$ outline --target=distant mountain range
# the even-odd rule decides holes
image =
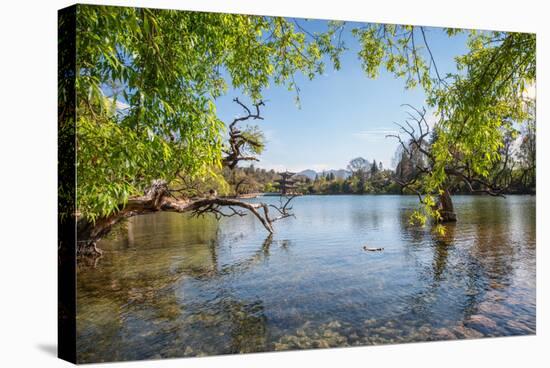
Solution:
[[[346,169],[333,170],[335,169],[330,170],[326,170],[318,172],[314,170],[308,169],[296,173],[296,175],[299,175],[307,177],[312,180],[314,180],[317,175],[321,176],[333,173],[337,178],[346,179],[351,176],[351,171],[345,170]]]

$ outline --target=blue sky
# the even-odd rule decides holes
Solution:
[[[253,124],[259,125],[266,135],[267,145],[256,166],[268,169],[299,171],[305,169],[323,170],[345,168],[350,159],[361,156],[369,160],[382,161],[385,167],[391,167],[393,155],[397,146],[396,141],[384,136],[397,130],[395,122],[403,122],[406,116],[406,108],[400,105],[407,103],[419,107],[424,105],[425,95],[421,89],[405,90],[404,81],[382,70],[378,78],[373,80],[366,77],[357,58],[358,44],[348,31],[344,38],[348,50],[344,52],[341,61],[341,69],[337,71],[327,64],[325,75],[316,77],[312,82],[302,75],[297,75],[296,81],[300,89],[301,107],[296,106],[294,92],[289,92],[286,87],[272,86],[264,91],[265,106],[262,111],[264,121],[256,120]],[[466,36],[448,37],[440,28],[426,28],[428,41],[441,75],[454,70],[454,57],[466,52]],[[238,91],[230,89],[227,94],[217,100],[218,116],[228,123],[242,111],[232,100],[235,96],[244,101],[250,101]],[[326,25],[326,21],[300,21],[310,30],[320,30]],[[358,24],[348,24],[348,29]]]

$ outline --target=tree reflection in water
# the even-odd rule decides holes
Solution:
[[[535,238],[534,199],[519,197],[500,199],[457,196],[455,202],[461,221],[448,226],[444,237],[408,224],[408,214],[416,205],[416,199],[403,196],[305,196],[295,203],[296,219],[280,223],[274,236],[267,237],[252,219],[242,218],[218,222],[211,218],[194,219],[172,214],[157,214],[134,218],[101,244],[106,254],[98,261],[80,260],[78,266],[78,352],[80,361],[124,360],[311,348],[510,335],[533,333],[535,328]],[[364,243],[386,249],[378,253],[369,253],[362,250]]]
[[[240,300],[228,289],[220,288],[207,302],[200,296],[182,303],[179,290],[182,283],[207,281],[212,282],[217,278],[230,277],[248,270],[268,258],[273,241],[272,235],[267,237],[260,248],[248,258],[229,264],[221,264],[218,258],[219,244],[224,243],[217,238],[220,234],[211,227],[217,225],[209,219],[194,221],[192,234],[185,234],[187,246],[166,248],[158,248],[156,242],[149,243],[149,247],[134,243],[134,220],[125,226],[128,236],[113,240],[100,266],[97,259],[82,259],[78,268],[79,276],[78,321],[79,326],[94,325],[98,327],[79,334],[80,361],[97,361],[139,359],[163,356],[177,356],[261,351],[266,349],[266,329],[262,303],[258,300]],[[169,226],[171,234],[177,234],[184,229],[180,228],[178,221],[169,221],[162,226]],[[159,220],[152,216],[145,226],[158,236],[154,229],[159,226]],[[147,272],[140,272],[138,265],[148,265]],[[289,241],[281,241],[281,248],[289,248]],[[125,351],[124,355],[118,355],[121,350]]]

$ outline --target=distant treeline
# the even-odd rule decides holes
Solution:
[[[375,161],[371,163],[363,158],[355,158],[348,166],[349,176],[345,178],[336,176],[333,172],[319,173],[313,178],[303,175],[297,174],[292,177],[294,183],[292,192],[300,194],[383,194],[387,193],[396,194],[401,193],[401,188],[392,178],[394,170],[383,169],[382,164]],[[275,193],[281,190],[280,185],[276,182],[282,177],[273,170],[267,170],[250,165],[249,167],[239,167],[232,170],[224,170],[224,177],[231,187],[231,195],[240,195],[260,192]]]
[[[406,154],[398,148],[394,156],[395,170],[383,168],[382,163],[375,160],[371,162],[361,157],[356,158],[350,161],[347,167],[347,177],[337,176],[334,172],[318,173],[314,178],[304,175],[297,174],[293,176],[293,187],[291,191],[300,194],[413,194],[417,188],[414,185],[404,189],[399,183],[406,182],[415,175],[417,168],[422,167],[422,161],[425,157]],[[500,194],[534,194],[536,190],[536,145],[534,124],[528,124],[522,131],[518,131],[516,135],[507,137],[500,151],[500,160],[495,161],[492,169],[483,181],[457,181],[451,185],[450,192],[455,193],[474,193],[483,192],[484,187],[488,184],[493,188],[500,188]],[[262,192],[280,192],[281,188],[277,181],[282,177],[276,171],[258,168],[251,165],[247,167],[237,167],[232,170],[224,170],[223,175],[230,187],[226,194],[233,195],[239,195]]]
[[[372,163],[362,158],[356,158],[349,163],[348,167],[348,171],[352,173],[346,178],[338,177],[333,173],[322,173],[317,175],[313,180],[307,177],[297,176],[296,188],[298,193],[305,194],[398,194],[402,191],[400,187],[392,178],[395,171],[383,168],[381,163],[377,163],[375,159]]]

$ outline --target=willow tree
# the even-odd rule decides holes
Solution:
[[[512,32],[470,31],[447,28],[446,33],[451,37],[460,33],[468,33],[468,53],[456,57],[457,72],[441,75],[428,41],[427,28],[413,26],[369,25],[353,30],[362,45],[360,55],[365,71],[369,77],[375,77],[381,66],[405,80],[408,88],[419,85],[426,91],[427,105],[432,109],[437,120],[433,129],[433,137],[429,152],[424,152],[430,157],[431,165],[415,180],[423,207],[412,215],[412,220],[424,224],[428,218],[442,221],[455,219],[449,189],[457,179],[469,184],[474,180],[482,184],[489,193],[494,189],[486,185],[490,170],[500,158],[500,151],[507,137],[517,124],[524,124],[535,121],[535,99],[529,92],[536,84],[536,35]],[[424,144],[425,130],[419,135],[413,132],[411,143],[418,149]],[[444,231],[443,227],[438,225],[437,230]],[[424,115],[415,118],[422,121]]]
[[[306,35],[294,22],[283,18],[258,16],[134,8],[78,5],[76,12],[76,75],[77,213],[80,250],[96,250],[96,241],[122,218],[142,213],[164,210],[171,211],[221,214],[220,207],[227,206],[232,214],[243,215],[234,208],[240,207],[253,212],[271,232],[271,218],[264,204],[251,204],[214,197],[194,199],[174,195],[171,189],[179,184],[179,178],[221,178],[220,171],[224,163],[234,164],[237,157],[230,157],[233,141],[229,145],[224,142],[225,123],[217,117],[215,100],[226,92],[229,85],[250,96],[256,107],[260,106],[262,90],[272,82],[295,90],[294,75],[300,72],[310,78],[323,72],[327,58],[338,69],[341,46],[333,37],[341,25],[331,22],[326,32]],[[256,153],[262,148],[253,144],[262,136],[248,131],[246,146]],[[60,43],[69,42],[68,35],[60,34]],[[67,75],[60,74],[61,85]],[[237,128],[233,124],[231,134]]]

